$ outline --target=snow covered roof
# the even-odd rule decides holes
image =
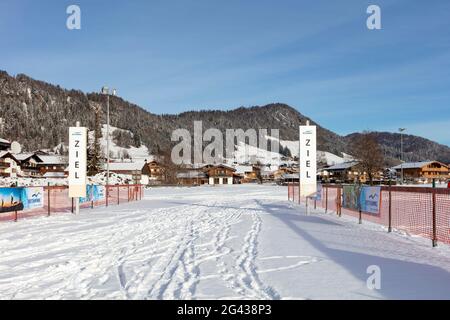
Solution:
[[[202,167],[204,168],[209,168],[207,167],[216,168],[221,167],[229,169],[233,171],[235,171],[237,170],[233,167],[229,165],[223,164],[207,164]]]
[[[139,161],[140,162],[110,162],[109,165],[109,169],[112,171],[141,171],[145,164],[144,160],[143,162]],[[106,162],[103,167],[106,169]]]
[[[0,158],[2,158],[6,156],[8,156],[14,159],[16,158],[8,151],[0,151]]]
[[[67,164],[68,162],[68,160],[64,157],[53,155],[39,155],[39,157],[43,162],[43,164]]]
[[[0,138],[0,143],[8,144],[12,143],[11,142],[5,139]]]
[[[394,167],[392,168],[398,170],[402,168],[403,166],[403,169],[416,169],[421,168],[434,162],[437,162],[435,161],[424,161],[420,162],[410,162],[401,164]]]
[[[39,156],[34,153],[20,153],[18,154],[13,154],[14,157],[19,161],[24,161],[29,159],[30,158],[34,157],[40,161],[42,161],[40,156]]]
[[[352,162],[347,162],[334,165],[324,169],[328,171],[333,170],[343,170],[348,169],[358,164],[358,162],[356,161],[350,161]]]

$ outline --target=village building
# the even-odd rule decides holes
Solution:
[[[209,180],[207,174],[201,170],[196,169],[193,169],[178,173],[177,174],[177,180],[180,185],[201,185],[208,184]]]
[[[268,170],[261,170],[261,178],[263,182],[273,182],[275,180],[274,175],[274,171]]]
[[[364,183],[367,179],[366,173],[360,171],[357,167],[359,163],[356,161],[351,161],[347,162],[333,165],[329,167],[325,168],[320,172],[320,176],[323,181],[331,183],[352,183],[359,182]]]
[[[450,178],[450,173],[449,166],[443,163],[436,161],[424,161],[422,162],[413,162],[405,163],[396,166],[392,168],[397,172],[397,176],[401,178],[402,167],[403,169],[403,179],[407,181],[416,182],[431,183],[433,179],[444,181]]]
[[[142,170],[142,173],[148,175],[150,183],[151,184],[160,184],[164,182],[165,178],[165,167],[161,164],[158,161],[154,160],[147,162],[147,160],[145,160],[145,165]]]
[[[278,181],[278,184],[285,185],[286,185],[289,183],[298,183],[299,181],[299,173],[286,173],[281,176]]]
[[[14,158],[17,160],[18,166],[18,170],[17,175],[23,177],[39,177],[40,175],[38,164],[43,162],[43,160],[39,156],[34,153],[21,153],[19,154],[13,154]]]
[[[128,161],[130,162],[110,162],[109,165],[109,171],[118,174],[129,175],[138,174],[142,174],[144,166],[145,166],[145,162],[137,161],[138,162],[132,161]],[[106,166],[106,162],[103,166],[103,170],[106,170],[107,164]]]
[[[17,177],[17,174],[20,169],[17,159],[9,152],[7,151],[0,151],[0,177]]]
[[[230,185],[240,183],[241,177],[235,173],[236,169],[232,167],[222,164],[216,165],[209,165],[204,167],[204,171],[207,175],[209,180],[208,180],[210,185],[221,185],[226,184]]]
[[[130,176],[132,183],[137,184],[148,184],[148,175],[143,172],[147,164],[146,161],[131,161],[127,162],[109,162],[109,171],[118,174]],[[103,169],[105,171],[107,166],[105,162]]]
[[[36,163],[39,170],[39,174],[45,178],[60,178],[65,177],[65,170],[68,165],[68,161],[67,157],[60,156],[56,155],[38,155],[42,162]]]
[[[282,166],[273,172],[273,180],[277,182],[282,182],[285,178],[286,175],[291,174],[297,174],[298,177],[298,170],[291,167],[286,166]]]
[[[5,151],[10,150],[11,146],[11,142],[5,139],[0,138],[0,151]]]
[[[248,166],[243,165],[239,165],[234,168],[236,169],[235,174],[240,176],[241,178],[241,183],[253,183],[262,181],[261,173],[261,169],[259,166],[251,165],[246,165]]]

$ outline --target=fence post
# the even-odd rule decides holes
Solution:
[[[18,213],[19,212],[15,211],[15,215],[14,222],[17,222],[18,220]]]
[[[325,213],[327,213],[328,205],[328,187],[329,186],[325,185]]]
[[[71,212],[73,215],[74,211],[74,199],[72,196],[71,201]]]
[[[117,190],[118,202],[118,206],[120,203],[120,186],[121,185],[117,186]]]
[[[341,189],[339,185],[337,188],[337,197],[336,202],[337,214],[340,218],[341,216]]]
[[[51,193],[49,186],[47,190],[48,192],[48,216],[50,216],[51,207],[50,196],[50,191]]]
[[[128,202],[130,202],[130,187],[128,183],[127,187],[128,191]]]
[[[360,198],[362,185],[361,187],[361,182],[362,181],[358,180],[359,189],[358,190],[359,192],[357,194],[359,214],[359,224],[362,224],[362,216],[361,203]]]
[[[108,207],[109,189],[108,185],[106,185],[106,207]]]
[[[391,181],[389,178],[389,193],[388,191],[389,197],[389,202],[388,219],[388,232],[391,232],[392,230],[392,198],[391,185]]]
[[[432,198],[432,221],[433,231],[432,246],[435,247],[437,246],[437,239],[436,220],[436,194],[435,183],[435,179],[433,179]]]

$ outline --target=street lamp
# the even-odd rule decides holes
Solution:
[[[401,160],[401,184],[403,184],[404,180],[403,163],[403,132],[406,131],[406,128],[400,128],[397,130],[399,130],[401,138],[401,156],[400,154]]]
[[[107,97],[107,101],[106,105],[107,109],[107,131],[106,135],[107,147],[106,154],[107,152],[107,170],[106,185],[106,189],[108,190],[109,182],[109,167],[110,157],[109,146],[110,148],[109,137],[110,118],[109,103],[109,87],[105,86],[101,88],[101,93]],[[116,91],[114,88],[112,91],[112,95],[114,96],[116,95]],[[108,197],[108,191],[106,196]]]

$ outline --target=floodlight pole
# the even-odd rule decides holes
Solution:
[[[106,99],[107,119],[106,139],[107,145],[106,151],[107,155],[107,160],[106,167],[107,171],[106,182],[106,197],[108,197],[109,176],[110,176],[109,166],[110,158],[110,139],[109,135],[110,127],[110,105],[109,92],[109,88],[105,85],[102,89],[102,94],[106,95],[107,101]],[[116,94],[116,90],[114,88],[111,94],[115,95]],[[108,201],[105,202],[108,204]]]
[[[404,178],[403,163],[403,132],[407,129],[405,128],[399,128],[399,130],[401,138],[401,182],[402,186],[404,182]]]
[[[110,153],[109,149],[110,147],[109,136],[110,120],[110,116],[109,97],[109,92],[107,95],[107,134],[106,132],[107,138],[107,169],[106,186],[108,189],[109,181],[109,171]]]

